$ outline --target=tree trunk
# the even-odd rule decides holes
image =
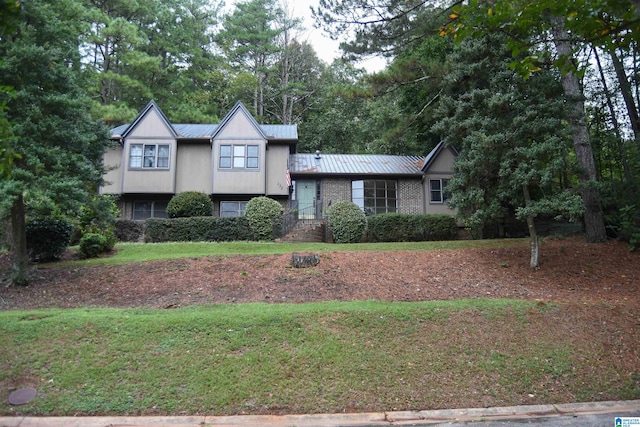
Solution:
[[[624,68],[624,65],[618,56],[614,48],[610,48],[609,52],[619,84],[620,90],[626,106],[630,123],[633,131],[635,140],[637,141],[640,132],[640,128],[638,115],[638,111],[633,98],[633,93]]]
[[[28,282],[28,258],[26,234],[24,203],[22,193],[14,201],[11,208],[11,229],[12,235],[13,269],[11,281],[16,285],[26,285]]]
[[[581,185],[581,196],[585,211],[584,216],[586,239],[589,243],[601,242],[606,240],[606,232],[597,183],[597,178],[591,143],[588,131],[584,103],[584,96],[575,68],[563,71],[562,83],[569,111],[569,119],[572,129],[572,135],[575,153],[579,168],[579,177]],[[563,17],[552,17],[552,32],[555,46],[559,55],[573,60],[573,54],[570,42],[570,36],[564,28]]]
[[[539,241],[536,230],[535,225],[534,217],[528,214],[526,220],[530,237],[530,246],[531,250],[530,263],[530,267],[533,269],[539,269]],[[524,185],[523,188],[525,206],[529,204],[531,200],[529,189],[528,185]]]
[[[609,90],[603,68],[596,48],[594,48],[594,56],[596,60],[607,103],[617,140],[618,148],[623,169],[624,176],[629,190],[629,194],[633,199],[633,192],[631,191],[632,175],[628,162],[626,149],[622,140],[619,124],[617,120],[616,112],[611,99],[611,95]]]

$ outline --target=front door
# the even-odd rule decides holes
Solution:
[[[303,180],[298,180],[296,183],[296,189],[298,201],[298,219],[315,219],[316,205],[315,201],[316,199],[316,181],[314,180],[307,181]]]

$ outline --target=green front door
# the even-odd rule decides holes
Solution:
[[[296,189],[298,201],[298,219],[316,219],[316,180],[311,181],[299,180],[296,183]]]

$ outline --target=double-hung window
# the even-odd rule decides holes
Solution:
[[[352,201],[357,205],[368,215],[397,212],[397,181],[393,180],[357,180],[352,182]]]
[[[222,169],[259,169],[259,145],[221,145],[220,150],[219,167]]]
[[[129,167],[133,169],[168,169],[169,167],[170,146],[167,144],[131,144],[130,148]]]
[[[430,203],[447,203],[448,197],[446,190],[449,180],[447,179],[429,179],[430,191]]]

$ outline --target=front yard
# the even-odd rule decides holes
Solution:
[[[332,252],[319,247],[320,265],[307,269],[293,269],[288,264],[291,254],[217,255],[128,263],[66,263],[38,269],[39,277],[29,288],[0,288],[0,333],[2,337],[0,389],[6,397],[13,389],[30,386],[39,390],[35,399],[25,406],[10,406],[4,397],[0,406],[1,414],[71,415],[76,414],[264,414],[372,411],[494,406],[640,398],[640,255],[627,252],[622,242],[588,245],[577,239],[544,241],[539,272],[528,269],[528,243],[515,241],[478,248],[425,250],[373,250]]]

